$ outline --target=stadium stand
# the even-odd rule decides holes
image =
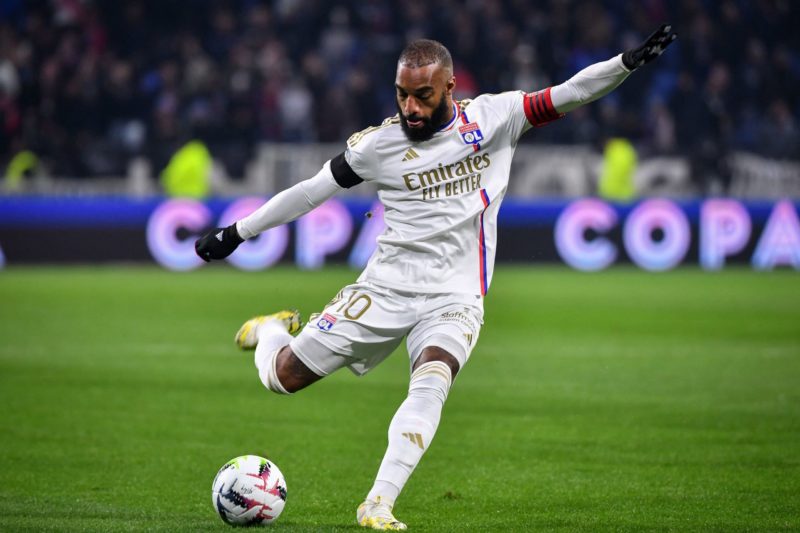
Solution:
[[[630,139],[642,157],[681,157],[689,161],[694,190],[702,194],[729,188],[731,154],[741,152],[774,160],[800,160],[800,48],[796,29],[797,8],[787,1],[603,1],[439,0],[320,2],[316,0],[228,1],[127,0],[120,2],[65,0],[5,0],[0,5],[0,163],[4,172],[17,154],[28,153],[53,176],[78,178],[129,175],[131,161],[144,158],[157,175],[186,140],[200,139],[229,176],[242,177],[264,143],[342,143],[349,134],[395,113],[393,82],[396,55],[408,39],[425,36],[437,38],[449,46],[455,59],[459,98],[517,88],[531,90],[562,81],[581,68],[630,47],[661,21],[671,20],[680,34],[675,51],[609,97],[523,139],[526,144],[583,144],[599,154],[609,136]]]

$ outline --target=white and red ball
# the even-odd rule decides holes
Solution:
[[[223,465],[215,477],[212,487],[212,504],[222,520],[229,524],[238,526],[268,524],[276,520],[283,510],[287,495],[285,479],[277,466],[267,459],[253,455],[246,455],[235,458]]]

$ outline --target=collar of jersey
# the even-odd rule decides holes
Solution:
[[[453,109],[454,113],[451,121],[439,128],[438,132],[442,132],[451,130],[454,126],[460,114],[460,109],[458,103],[455,101],[453,101]]]

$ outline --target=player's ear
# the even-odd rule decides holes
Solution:
[[[446,92],[449,97],[452,97],[452,94],[456,86],[456,78],[455,76],[451,76],[446,85]]]

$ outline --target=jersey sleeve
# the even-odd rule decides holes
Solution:
[[[353,168],[351,161],[356,164],[359,162],[353,158],[352,153],[349,148],[343,152],[331,159],[330,164],[331,172],[336,183],[343,188],[352,188],[365,180]]]
[[[517,139],[531,127],[541,127],[564,116],[556,111],[550,95],[551,87],[537,92],[527,93],[520,91],[511,91],[499,94],[494,96],[493,106],[507,125],[513,138]]]
[[[368,136],[360,132],[353,135],[348,139],[346,149],[331,160],[331,171],[337,184],[343,188],[350,188],[363,182],[373,180],[377,174],[376,169],[377,165],[374,147],[372,145],[376,139],[374,135]]]
[[[340,185],[336,182],[331,169],[331,163],[326,162],[321,170],[313,177],[305,180],[279,193],[273,197],[253,213],[237,222],[236,230],[243,239],[249,239],[268,229],[284,224],[296,219],[322,204],[326,200],[342,190]]]

